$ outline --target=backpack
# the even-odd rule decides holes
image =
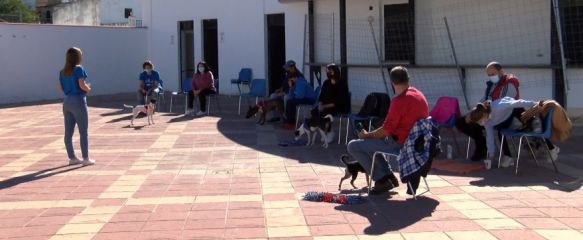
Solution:
[[[357,115],[363,117],[373,116],[377,118],[372,121],[371,129],[380,127],[384,121],[389,109],[390,103],[390,97],[385,93],[374,92],[376,93],[370,93],[365,99],[364,103],[361,108]],[[355,130],[360,131],[357,128],[369,129],[369,121],[355,121]],[[356,127],[360,125],[362,127]]]

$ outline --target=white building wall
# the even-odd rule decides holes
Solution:
[[[179,21],[194,20],[195,62],[199,62],[202,57],[201,26],[201,19],[217,19],[219,36],[219,58],[221,82],[221,93],[232,94],[236,92],[236,86],[231,86],[230,79],[236,78],[240,69],[244,67],[253,68],[253,78],[265,78],[266,72],[265,14],[285,12],[286,24],[286,54],[288,59],[301,59],[303,52],[303,19],[307,11],[307,3],[301,2],[287,4],[283,5],[278,2],[269,0],[215,0],[211,3],[205,4],[205,8],[198,8],[194,7],[193,1],[184,0],[168,1],[155,0],[149,1],[145,0],[143,8],[145,12],[151,11],[151,16],[144,15],[145,23],[150,29],[150,56],[166,79],[165,83],[169,89],[176,89],[179,85],[179,48],[177,38]]]
[[[140,0],[100,0],[100,18],[101,24],[127,23],[129,21],[125,17],[125,8],[131,8],[133,11],[133,16],[137,18],[137,19],[141,19],[142,13],[142,5]]]
[[[99,0],[81,0],[79,1],[65,3],[58,5],[53,8],[52,14],[53,24],[60,25],[76,25],[95,26],[100,25],[99,16],[100,18]]]
[[[137,83],[138,75],[141,71],[141,64],[146,58],[147,30],[138,28],[119,28],[41,25],[0,24],[0,66],[2,74],[0,82],[0,104],[14,103],[55,99],[60,98],[57,89],[59,71],[64,66],[65,52],[69,47],[76,46],[82,48],[84,56],[83,64],[87,71],[93,90],[92,95],[98,95],[133,92],[137,89]]]

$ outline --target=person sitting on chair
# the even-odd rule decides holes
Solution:
[[[295,61],[289,59],[283,67],[285,70],[285,76],[282,81],[280,87],[276,89],[272,94],[271,92],[269,99],[271,100],[275,100],[282,101],[285,103],[287,99],[286,100],[287,95],[289,92],[290,86],[288,85],[289,77],[290,75],[298,73],[301,76],[303,76],[299,70],[297,69]],[[271,116],[268,122],[277,122],[281,120],[277,114],[276,112],[269,112],[270,116]]]
[[[491,62],[486,67],[486,71],[488,78],[485,94],[480,103],[489,100],[494,101],[506,97],[510,97],[518,100],[520,96],[519,91],[519,79],[514,75],[505,73],[500,63],[496,62]],[[475,151],[471,159],[474,161],[481,161],[487,157],[486,139],[484,133],[484,127],[471,122],[469,115],[460,117],[456,121],[456,128],[463,133],[469,136],[475,143]]]
[[[383,126],[371,132],[362,129],[359,134],[358,139],[350,141],[347,147],[348,153],[364,167],[368,172],[371,168],[372,164],[372,155],[377,151],[399,154],[400,150],[405,142],[411,129],[419,119],[427,118],[429,115],[428,103],[423,93],[415,88],[410,86],[408,70],[405,67],[399,66],[390,70],[390,79],[397,95],[392,101],[385,119]],[[383,159],[376,159],[374,169],[374,173],[369,173],[375,182],[374,187],[369,193],[374,195],[385,193],[391,189],[399,185],[398,180],[393,173],[388,163]]]
[[[342,80],[340,70],[338,66],[334,64],[330,64],[326,66],[327,74],[328,79],[324,81],[318,101],[318,107],[312,109],[311,114],[312,117],[321,117],[325,116],[329,114],[335,115],[340,114],[345,114],[350,112],[349,99],[349,93],[348,84]]]
[[[211,94],[216,94],[215,80],[210,68],[206,62],[202,61],[197,64],[197,70],[192,79],[192,88],[193,90],[188,93],[188,109],[186,115],[191,114],[195,111],[193,110],[194,104],[194,98],[198,97],[200,105],[200,110],[196,114],[196,116],[205,116],[207,109],[206,101],[207,101],[206,97]]]
[[[297,72],[296,73],[290,74],[288,83],[290,90],[287,96],[287,100],[285,106],[286,118],[285,122],[282,127],[285,129],[293,130],[295,128],[295,124],[294,124],[297,105],[304,104],[313,104],[316,98],[314,90],[306,80],[306,79]]]
[[[479,103],[469,114],[470,120],[471,122],[482,126],[486,129],[487,149],[488,158],[494,158],[496,150],[495,141],[495,130],[512,129],[518,130],[523,127],[524,123],[521,122],[521,117],[525,110],[534,107],[539,104],[542,105],[543,101],[537,102],[520,99],[516,100],[509,97],[505,97],[495,101],[487,101],[483,103]],[[504,141],[502,148],[503,155],[501,160],[500,167],[508,167],[514,165],[508,145],[508,141]],[[546,142],[554,161],[557,157],[559,152],[559,148],[553,145],[549,139],[546,139],[545,144]],[[501,141],[502,136],[499,132],[498,136]]]
[[[147,97],[149,97],[154,100],[157,100],[158,94],[162,91],[160,83],[161,83],[160,76],[157,71],[153,70],[154,66],[151,61],[145,61],[142,66],[144,71],[140,74],[139,79],[139,90],[137,96],[138,101],[138,105],[145,105],[145,101]]]

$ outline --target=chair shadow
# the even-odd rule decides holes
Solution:
[[[350,205],[340,205],[334,208],[337,210],[351,212],[367,218],[370,224],[371,225],[364,229],[364,234],[371,235],[381,235],[388,232],[398,231],[414,224],[427,217],[430,217],[440,203],[436,200],[431,198],[420,196],[415,200],[411,199],[405,200],[394,200],[388,201],[383,198],[371,199],[368,200],[373,202],[372,204]]]
[[[21,184],[31,182],[49,177],[60,174],[79,169],[86,166],[80,165],[71,166],[69,165],[64,165],[62,166],[56,167],[42,170],[29,174],[21,176],[15,177],[1,181],[0,182],[0,190],[13,187]]]
[[[182,115],[183,116],[181,116],[174,118],[170,119],[168,122],[168,123],[172,123],[188,121],[195,119],[195,117]]]

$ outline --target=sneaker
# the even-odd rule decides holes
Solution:
[[[74,165],[81,164],[82,162],[81,160],[76,157],[75,158],[71,158],[69,161],[69,165]]]
[[[206,114],[206,112],[200,111],[199,110],[196,114],[197,117],[205,116]]]
[[[184,115],[186,116],[190,115],[194,113],[194,109],[187,109]]]
[[[91,159],[85,159],[81,162],[83,165],[84,166],[94,165],[95,164],[95,160]]]
[[[513,158],[507,156],[503,156],[501,160],[500,167],[505,168],[512,166],[514,166],[514,162]]]
[[[281,127],[286,130],[293,130],[295,129],[295,125],[290,123],[283,123]]]
[[[557,146],[553,146],[555,147],[551,150],[550,151],[551,158],[550,159],[547,155],[547,160],[548,162],[557,161],[558,159],[558,155],[560,152],[560,148]]]

